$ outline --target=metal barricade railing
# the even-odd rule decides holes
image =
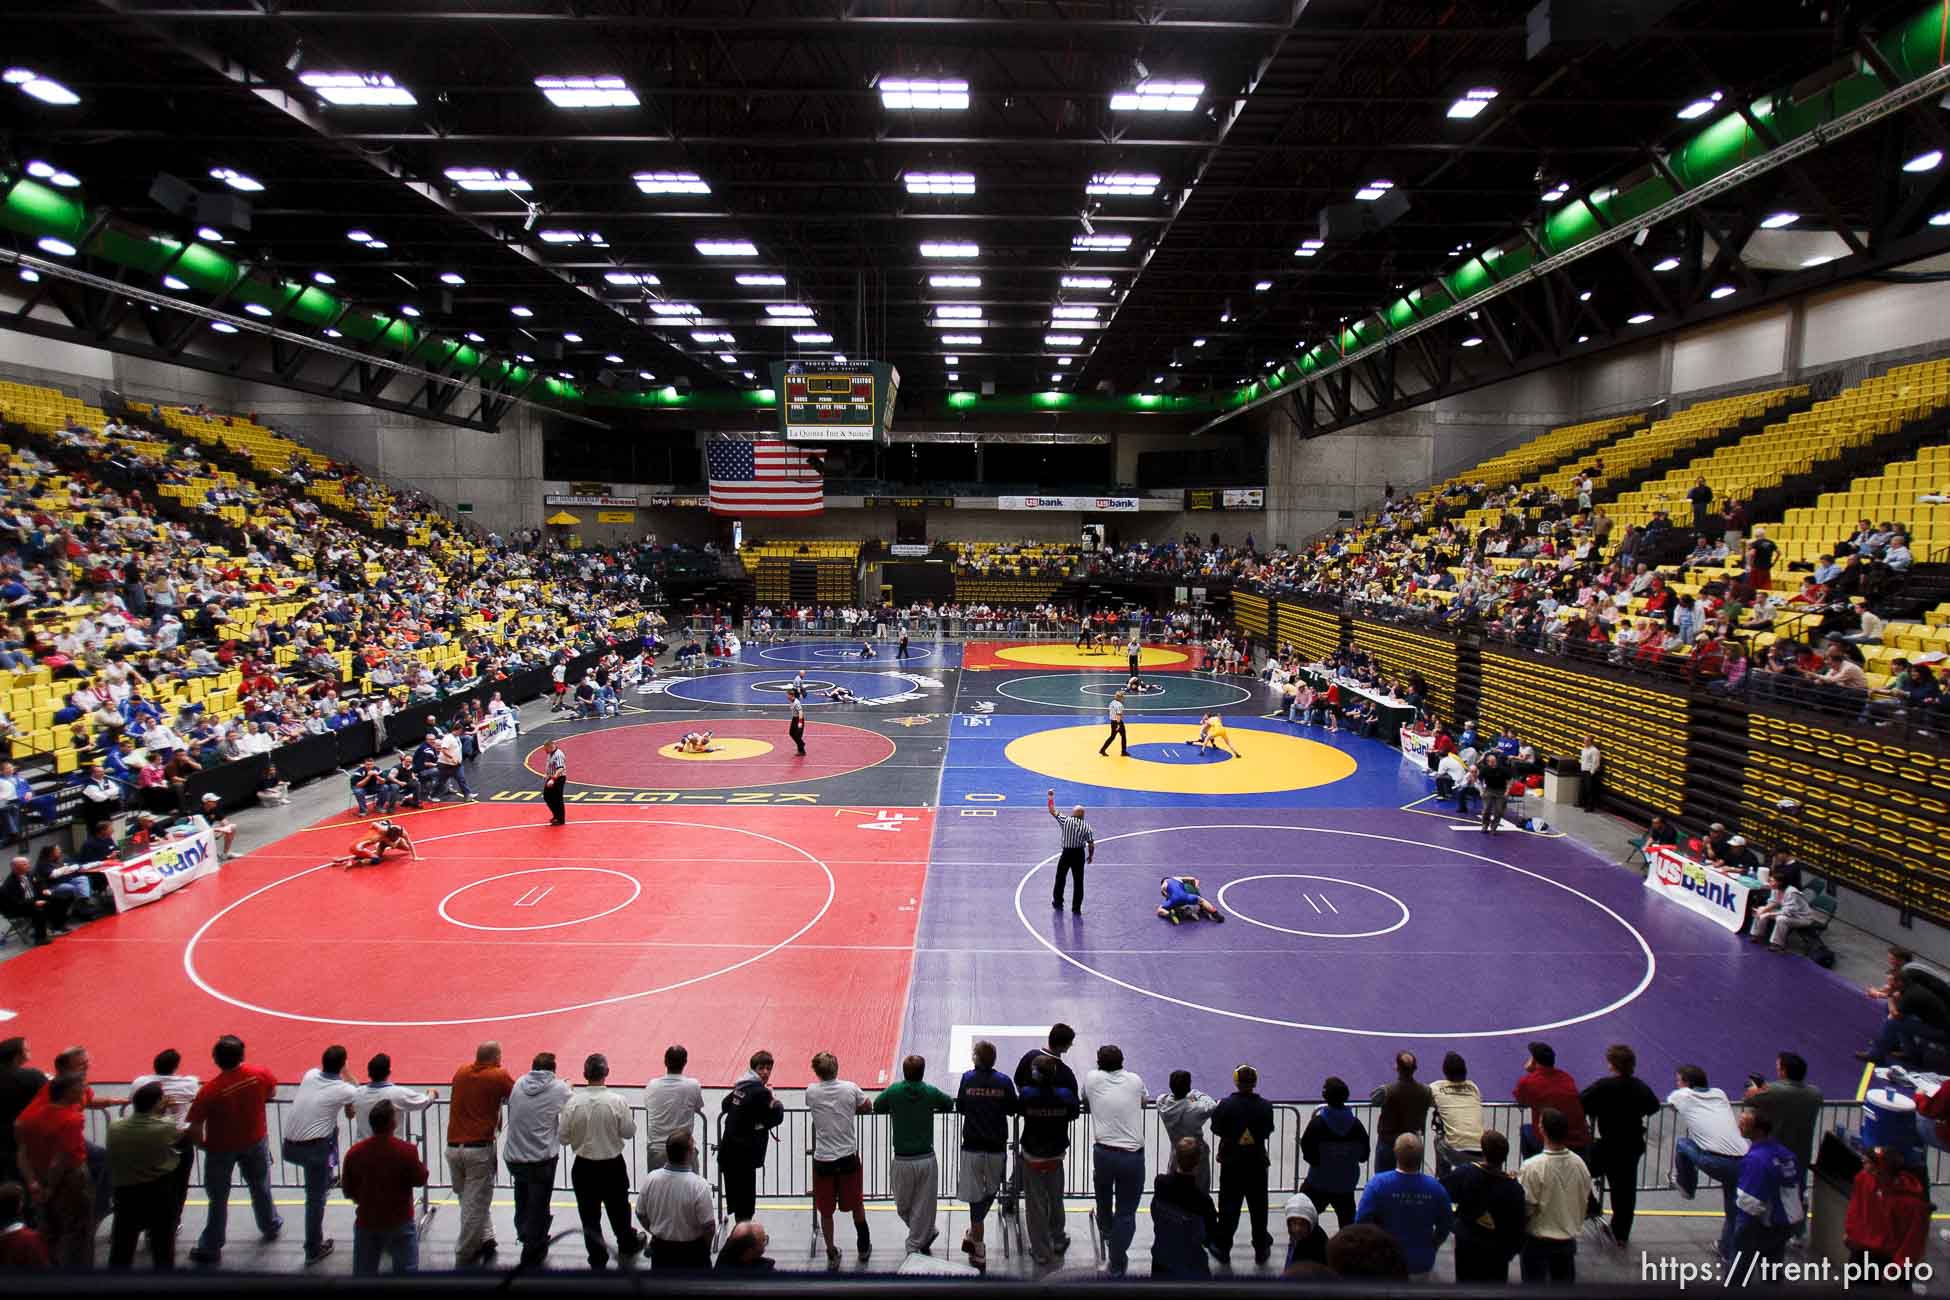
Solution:
[[[783,1124],[774,1131],[756,1181],[759,1197],[802,1199],[812,1193],[814,1134],[811,1112],[787,1107]],[[1298,1189],[1308,1170],[1300,1149],[1301,1137],[1319,1102],[1274,1101],[1274,1131],[1267,1145],[1270,1158],[1269,1193],[1286,1195]],[[403,1115],[398,1135],[418,1146],[429,1168],[428,1197],[452,1190],[453,1182],[447,1163],[448,1099],[443,1096],[423,1112]],[[892,1200],[892,1123],[883,1115],[860,1115],[854,1120],[865,1195],[868,1200]],[[1638,1191],[1667,1189],[1675,1141],[1683,1129],[1676,1110],[1664,1106],[1647,1120],[1646,1151],[1639,1168]],[[1066,1197],[1090,1199],[1094,1194],[1092,1118],[1087,1111],[1072,1125],[1063,1182]],[[280,1096],[266,1106],[273,1190],[303,1190],[303,1170],[282,1160],[282,1129],[293,1099]],[[939,1165],[939,1195],[951,1198],[958,1185],[962,1119],[956,1114],[936,1116],[935,1151]],[[1530,1115],[1525,1107],[1509,1102],[1484,1102],[1484,1123],[1507,1136],[1514,1163]],[[718,1184],[717,1149],[720,1118],[707,1110],[704,1127],[696,1132],[698,1173]],[[1861,1125],[1861,1103],[1851,1100],[1824,1103],[1817,1135],[1838,1129],[1854,1132]],[[1148,1172],[1165,1169],[1172,1141],[1154,1109],[1146,1129],[1145,1158]],[[646,1113],[639,1105],[631,1107],[637,1133],[626,1141],[623,1154],[634,1176],[647,1168]],[[1950,1153],[1932,1146],[1926,1150],[1930,1186],[1950,1183]],[[114,1112],[89,1111],[86,1135],[95,1143],[104,1144]],[[1363,1100],[1349,1104],[1373,1141],[1379,1107]],[[563,1151],[553,1185],[558,1192],[570,1192],[572,1155]],[[495,1187],[510,1190],[513,1184],[503,1161],[496,1160]],[[350,1149],[349,1121],[340,1119],[340,1152]],[[191,1186],[202,1187],[203,1159],[199,1152]],[[113,1093],[114,1085],[100,1085],[101,1092]]]

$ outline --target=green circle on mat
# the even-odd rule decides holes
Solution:
[[[1082,673],[1070,672],[1010,678],[996,685],[996,694],[1018,702],[1093,712],[1107,712],[1111,697],[1128,683],[1127,673]],[[1145,683],[1162,688],[1150,693],[1125,693],[1126,712],[1183,712],[1202,709],[1230,709],[1254,699],[1254,690],[1243,684],[1177,673],[1144,674]]]

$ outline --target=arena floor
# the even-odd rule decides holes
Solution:
[[[576,723],[531,704],[521,738],[487,752],[469,773],[482,801],[404,814],[423,858],[345,873],[320,865],[352,841],[365,821],[345,810],[287,829],[183,892],[8,961],[0,1011],[40,1044],[86,1037],[102,1080],[142,1073],[163,1038],[196,1057],[221,1032],[243,1034],[254,1058],[294,1080],[328,1041],[392,1054],[399,1079],[444,1080],[482,1037],[502,1039],[513,1059],[604,1050],[623,1079],[656,1074],[663,1044],[682,1040],[707,1084],[728,1083],[754,1048],[775,1052],[782,1086],[802,1086],[814,1051],[831,1049],[862,1084],[884,1083],[906,1051],[927,1055],[938,1078],[962,1067],[972,1038],[994,1038],[1010,1060],[1060,1019],[1078,1028],[1080,1049],[1114,1040],[1153,1087],[1187,1066],[1215,1087],[1233,1064],[1254,1062],[1272,1096],[1313,1097],[1327,1074],[1372,1083],[1402,1046],[1421,1051],[1431,1074],[1444,1049],[1462,1050],[1488,1095],[1506,1096],[1533,1038],[1545,1038],[1579,1077],[1598,1075],[1606,1043],[1631,1042],[1655,1087],[1688,1059],[1729,1085],[1793,1048],[1828,1095],[1853,1095],[1876,1010],[1852,984],[1799,958],[1770,955],[1641,889],[1639,880],[1561,833],[1480,835],[1429,806],[1427,778],[1382,744],[1286,725],[1253,679],[1197,675],[1183,651],[1149,649],[1145,670],[1163,689],[1130,701],[1130,756],[1101,756],[1103,703],[1123,680],[1123,656],[985,642],[861,658],[858,647],[810,642],[747,648],[737,666],[663,677],[614,720]],[[1048,907],[1057,839],[1043,802],[1051,786],[1063,807],[1082,802],[1100,840],[1081,916]],[[1173,927],[1154,917],[1160,875],[1195,873],[1231,920]],[[569,825],[545,827],[536,751],[550,737],[568,754]],[[1222,709],[1241,756],[1205,755],[1188,743],[1202,709]],[[786,688],[801,672],[812,691],[805,759],[786,738]],[[721,752],[684,757],[675,741],[694,726],[714,730]],[[854,691],[851,704],[818,697],[832,683]],[[244,812],[251,832],[287,813]]]

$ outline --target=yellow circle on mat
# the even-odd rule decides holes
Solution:
[[[686,753],[681,748],[681,741],[659,747],[658,753],[664,757],[690,761],[718,761],[753,758],[772,752],[774,747],[771,743],[758,739],[738,737],[715,737],[711,742],[711,751],[703,753]]]
[[[1116,669],[1128,666],[1127,643],[1119,642],[1106,651],[1086,652],[1071,645],[1056,643],[1004,647],[994,652],[996,658],[1012,662],[1045,667]],[[1159,668],[1187,663],[1191,657],[1183,651],[1147,645],[1140,648],[1140,668]]]
[[[1319,787],[1351,776],[1357,769],[1356,759],[1335,748],[1291,735],[1242,726],[1230,735],[1238,740],[1243,757],[1189,759],[1181,764],[1097,752],[1107,733],[1105,724],[1053,728],[1024,736],[1006,745],[1005,756],[1019,767],[1053,778],[1119,789],[1196,795],[1260,794]],[[1169,724],[1129,722],[1126,727],[1130,744],[1171,744],[1192,751],[1199,730],[1196,723]]]

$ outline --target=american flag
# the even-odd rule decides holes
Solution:
[[[710,512],[742,517],[815,515],[823,512],[823,479],[812,463],[810,452],[778,440],[717,439],[706,444]]]

